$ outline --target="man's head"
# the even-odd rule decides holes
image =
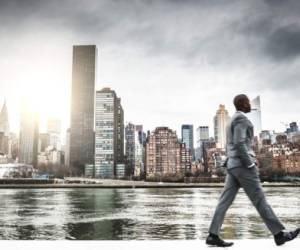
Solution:
[[[235,96],[234,100],[233,101],[234,105],[236,109],[236,110],[241,111],[245,113],[249,113],[251,111],[251,107],[249,99],[246,95],[242,94]]]

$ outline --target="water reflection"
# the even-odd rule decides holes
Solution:
[[[204,239],[207,234],[207,230],[221,191],[221,188],[173,189],[156,188],[158,189],[28,189],[24,190],[12,189],[0,189],[0,239],[44,239],[113,240],[194,239]],[[265,238],[271,236],[255,209],[241,190],[225,218],[222,233],[225,238]],[[265,188],[267,198],[278,216],[287,227],[293,228],[300,223],[300,214],[298,210],[300,203],[299,188]]]

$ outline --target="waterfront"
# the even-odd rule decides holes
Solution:
[[[142,240],[165,239],[171,240],[176,239],[205,239],[210,220],[222,188],[163,188],[115,189],[71,188],[69,189],[0,189],[1,200],[0,207],[1,220],[0,227],[0,239],[48,239],[55,240],[68,239],[91,240]],[[224,222],[223,230],[223,236],[227,238],[238,239],[270,238],[270,234],[243,192],[241,190],[233,205],[229,210]],[[300,224],[300,215],[299,211],[300,201],[299,187],[265,187],[267,199],[288,229]]]

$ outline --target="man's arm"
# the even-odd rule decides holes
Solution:
[[[237,149],[239,158],[240,158],[243,165],[249,168],[255,166],[255,163],[253,163],[248,153],[247,147],[246,144],[246,137],[247,123],[245,122],[239,122],[234,126],[233,141],[234,144],[236,149]]]

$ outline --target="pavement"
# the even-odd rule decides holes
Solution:
[[[77,250],[75,249],[104,250],[108,249],[113,250],[132,250],[136,249],[141,250],[150,250],[161,249],[165,250],[169,249],[174,250],[182,250],[189,249],[187,250],[217,249],[221,248],[206,246],[204,240],[176,240],[172,241],[168,240],[142,241],[124,241],[120,240],[116,241],[40,241],[36,240],[32,241],[28,240],[29,241],[0,241],[0,249],[20,249],[25,250],[60,249],[69,250],[67,249]],[[235,244],[231,247],[220,249],[244,250],[270,250],[281,249],[300,250],[300,236],[298,239],[288,242],[281,246],[276,246],[272,238],[266,239],[248,239],[232,240]]]

